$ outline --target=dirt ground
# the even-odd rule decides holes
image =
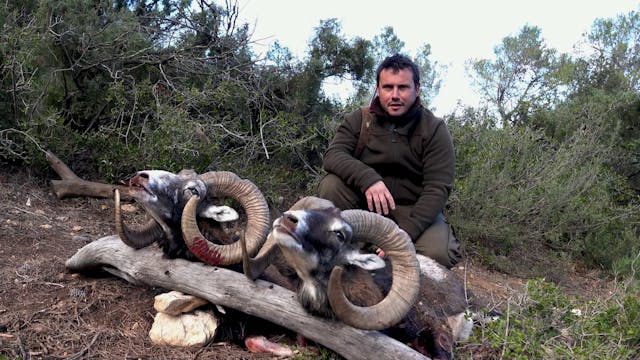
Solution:
[[[56,199],[47,181],[21,173],[2,171],[0,175],[0,304],[0,359],[21,359],[270,359],[269,355],[250,353],[241,342],[215,341],[203,347],[177,348],[152,344],[148,335],[155,313],[153,306],[154,296],[168,289],[136,287],[121,279],[108,275],[100,276],[68,273],[65,269],[64,262],[79,249],[91,241],[114,233],[113,201],[109,199],[79,198]],[[490,302],[499,306],[510,296],[522,289],[525,280],[491,272],[467,262],[454,270],[467,279],[470,287]],[[573,291],[588,292],[599,287],[595,278],[574,274]],[[264,330],[269,339],[285,344],[295,344],[295,337],[285,330],[275,327]],[[309,345],[298,357],[317,358],[323,349]]]

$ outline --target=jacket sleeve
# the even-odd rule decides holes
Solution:
[[[424,144],[422,157],[423,169],[423,176],[422,191],[417,202],[413,208],[410,216],[398,225],[405,230],[415,240],[430,226],[435,218],[444,210],[454,183],[455,173],[455,155],[452,137],[444,122],[441,119],[430,139],[423,139]]]
[[[323,167],[325,171],[335,174],[340,178],[348,185],[359,189],[363,192],[374,183],[383,178],[372,168],[353,156],[357,144],[361,129],[362,114],[360,108],[346,116],[345,121],[339,126],[334,137],[330,143],[323,159]]]

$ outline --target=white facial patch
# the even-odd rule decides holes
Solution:
[[[192,195],[197,195],[201,197],[205,197],[207,190],[206,186],[202,181],[196,180],[189,180],[182,186],[183,190],[183,192],[187,192],[187,194],[183,194],[183,196],[185,196],[189,197]]]
[[[446,278],[447,274],[446,270],[443,266],[439,264],[434,260],[421,254],[417,254],[417,258],[420,266],[420,270],[422,275],[434,280],[438,282],[442,281]]]
[[[167,187],[169,183],[173,181],[177,176],[170,172],[163,170],[149,170],[143,172],[148,175],[149,183],[156,187],[160,188]]]
[[[146,170],[138,172],[136,176],[144,177],[140,174],[145,174],[147,178],[147,183],[142,185],[146,191],[138,192],[142,195],[140,200],[147,211],[156,214],[162,218],[167,219],[171,218],[171,209],[168,209],[160,203],[160,194],[169,194],[165,190],[173,188],[172,183],[175,183],[176,175],[170,172],[163,170]],[[174,191],[172,201],[176,204],[177,195]]]
[[[306,219],[308,215],[307,211],[301,210],[295,210],[293,211],[288,211],[284,214],[289,214],[294,216],[297,220],[296,227],[296,233],[308,233],[309,231],[308,221]]]
[[[302,245],[294,238],[292,238],[290,234],[280,231],[276,228],[282,223],[282,218],[278,218],[273,222],[271,234],[278,245],[287,248],[291,249],[292,251],[301,252],[302,250]]]
[[[346,234],[348,233],[352,233],[352,229],[350,225],[339,218],[334,218],[330,225],[329,224],[329,229],[332,231],[341,231]]]
[[[305,293],[306,296],[314,300],[313,303],[315,303],[315,300],[318,300],[318,296],[317,287],[315,280],[316,279],[311,278],[309,279],[303,279],[302,283],[302,287],[301,291]]]
[[[202,217],[209,218],[219,222],[225,222],[234,221],[239,218],[239,214],[232,208],[228,206],[222,206],[210,205],[198,214]]]
[[[293,238],[287,234],[283,234],[278,232],[275,237],[276,241],[279,245],[290,249],[297,252],[302,252],[303,249],[301,244]]]
[[[369,271],[381,269],[385,267],[385,263],[383,259],[376,254],[365,254],[355,250],[347,252],[345,258],[348,263],[362,268]]]
[[[148,189],[147,189],[150,193],[150,201],[157,201],[157,194],[159,189],[167,189],[176,176],[176,175],[170,172],[162,170],[150,170],[142,172],[148,175]]]

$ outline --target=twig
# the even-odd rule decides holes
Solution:
[[[233,132],[227,129],[224,125],[220,124],[215,124],[212,126],[221,128],[224,132],[245,142],[246,142],[246,137],[239,134]]]
[[[305,166],[315,177],[319,176],[318,170],[317,172],[306,160],[299,152],[295,147],[292,147],[293,151],[299,159],[303,162]]]
[[[25,280],[26,281],[29,277],[25,275],[20,274],[17,270],[15,270],[15,274],[19,277]]]
[[[6,137],[6,139],[0,139],[0,145],[2,148],[6,148],[6,151],[13,155],[23,159],[27,156],[23,153],[20,153],[16,151],[12,150],[11,145],[13,142],[8,137],[9,134],[14,133],[20,134],[33,143],[38,149],[44,153],[47,151],[43,149],[36,139],[31,136],[27,132],[11,128],[7,129],[0,130],[0,137]]]
[[[43,284],[51,286],[56,286],[61,288],[65,288],[65,285],[57,283],[47,282],[43,282]]]
[[[73,360],[82,358],[89,350],[94,344],[102,333],[102,331],[99,331],[93,338],[90,343],[78,352],[64,359],[69,360]]]
[[[26,350],[23,343],[21,336],[18,335],[17,338],[18,347],[19,347],[21,355],[23,360],[27,360],[30,359],[30,355]]]
[[[508,300],[507,303],[507,308],[506,321],[505,332],[504,336],[505,342],[502,348],[502,353],[501,351],[500,359],[503,359],[504,357],[507,346],[506,342],[508,341],[509,330],[510,318],[510,300]]]
[[[265,126],[266,126],[274,120],[270,120],[263,124],[262,123],[262,114],[259,115],[261,125],[260,126],[259,130],[260,132],[260,137],[262,146],[265,152],[266,158],[269,159],[269,153],[264,140],[264,133],[263,131]]]
[[[15,206],[11,206],[11,208],[12,208],[19,211],[32,215],[44,218],[47,221],[51,221],[51,219],[46,216],[42,214],[40,214],[23,209]]]

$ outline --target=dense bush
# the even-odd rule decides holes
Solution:
[[[525,293],[519,297],[512,297],[504,315],[475,332],[468,343],[458,345],[458,356],[462,358],[477,358],[473,355],[485,354],[487,358],[522,359],[636,359],[640,346],[640,330],[637,325],[640,320],[640,293],[638,288],[627,283],[606,296],[598,296],[594,299],[586,299],[579,297],[566,295],[555,285],[542,279],[535,279],[527,282]]]
[[[503,271],[520,272],[529,276],[535,274],[557,277],[562,268],[548,266],[564,255],[585,261],[592,266],[604,266],[610,269],[615,263],[626,262],[640,251],[637,241],[638,206],[634,203],[620,203],[617,198],[618,191],[626,181],[608,165],[614,153],[609,143],[602,143],[604,129],[596,124],[585,125],[560,142],[531,127],[500,128],[467,118],[462,120],[452,119],[449,123],[455,138],[458,166],[456,189],[451,201],[450,216],[461,236],[474,253],[484,253],[483,258]]]

